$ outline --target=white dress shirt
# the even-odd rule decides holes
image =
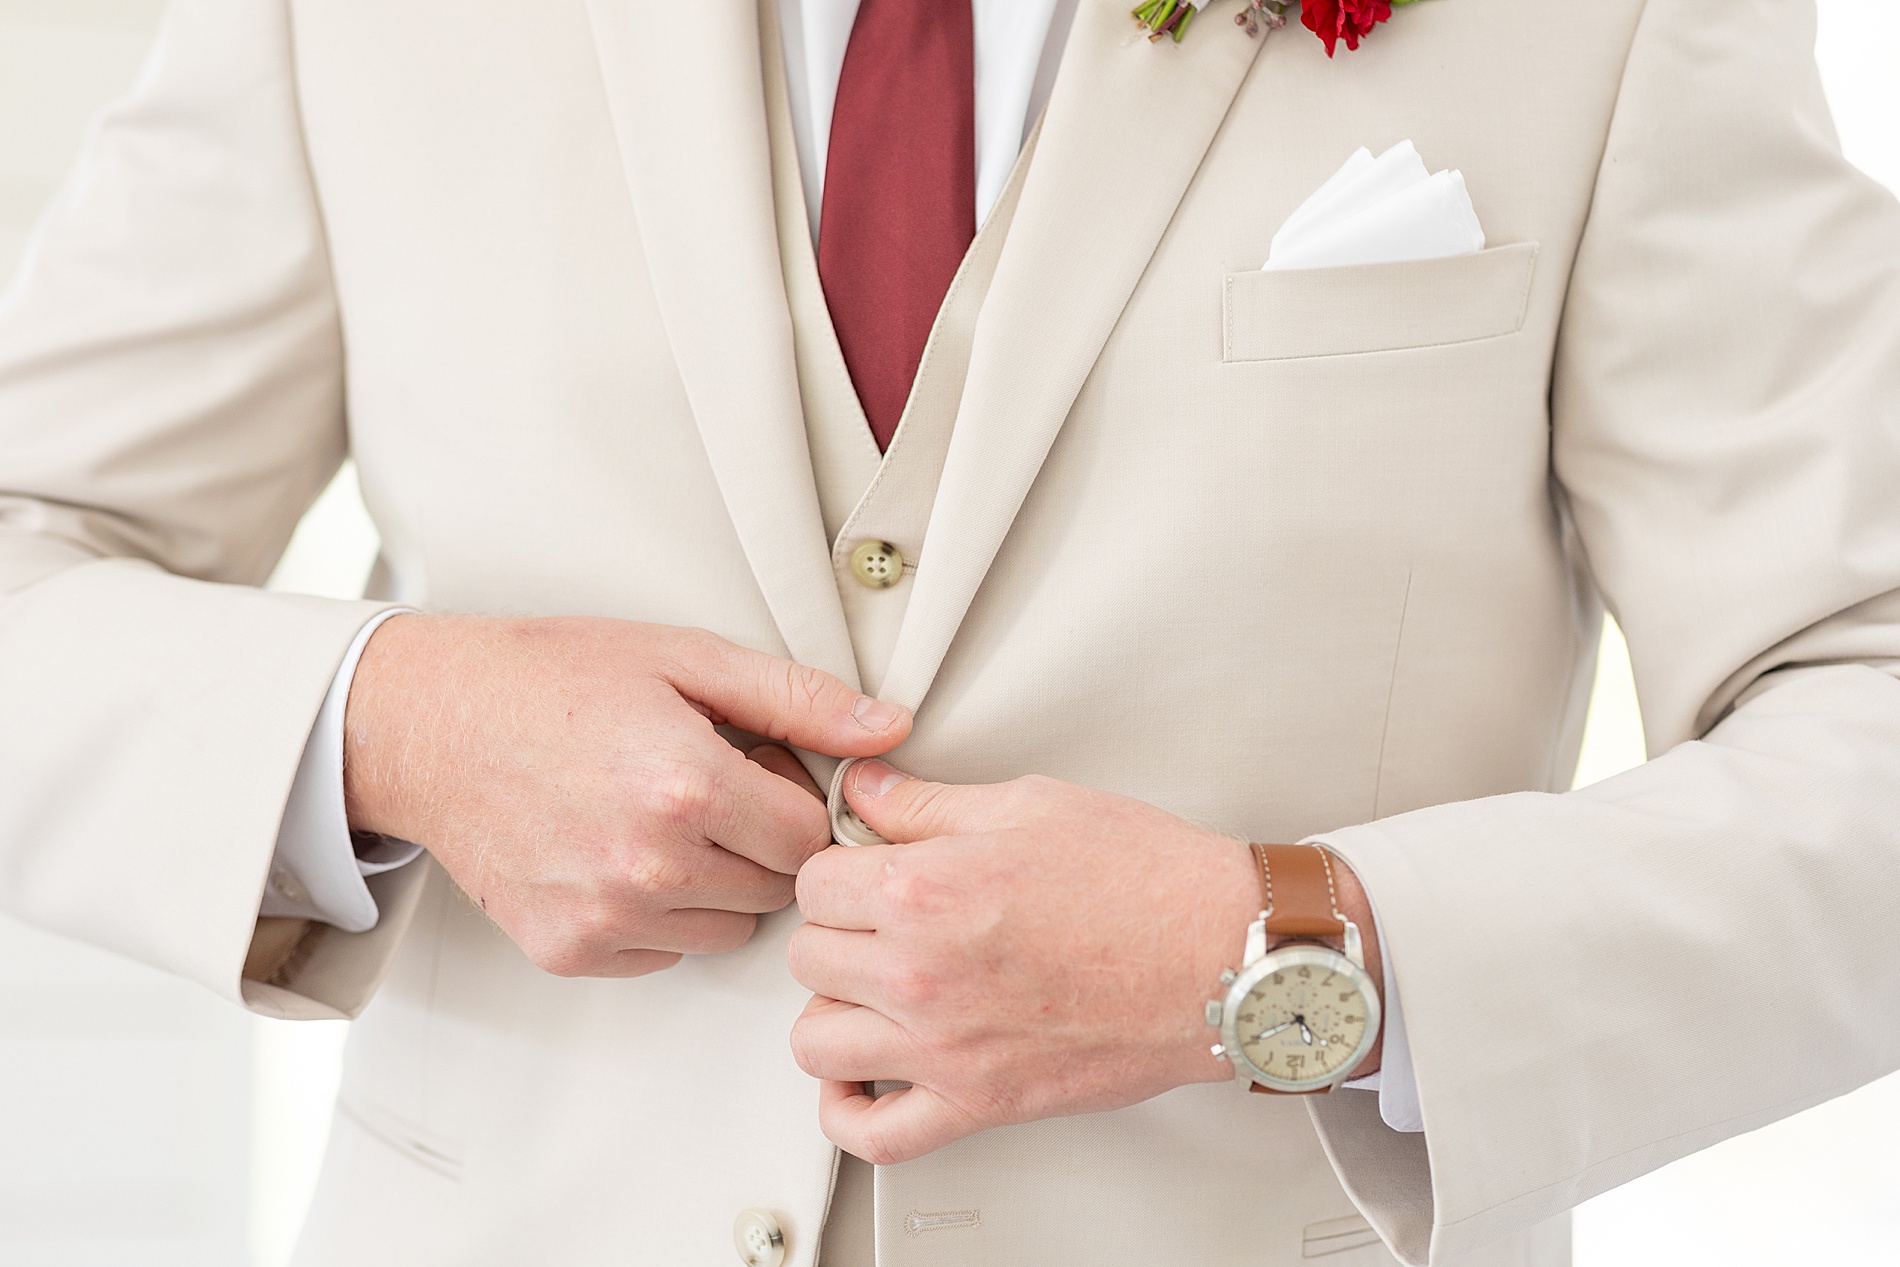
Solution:
[[[367,877],[408,864],[421,855],[421,847],[398,842],[383,842],[357,850],[347,823],[343,781],[344,723],[349,689],[360,657],[372,634],[399,610],[379,614],[358,633],[341,664],[321,708],[294,779],[286,807],[260,914],[315,919],[349,932],[363,932],[374,928],[380,915],[365,882]]]
[[[262,913],[316,919],[354,933],[374,928],[379,914],[364,878],[412,862],[422,850],[409,845],[378,845],[359,854],[352,842],[345,817],[342,779],[344,709],[358,658],[369,637],[390,612],[362,630],[337,673],[304,753],[285,812]],[[1077,0],[973,0],[977,224],[987,217],[1049,97]],[[819,232],[825,164],[837,88],[859,0],[777,0],[795,140],[814,242]],[[1422,1132],[1423,1123],[1390,956],[1384,955],[1385,1038],[1382,1071],[1348,1086],[1379,1090],[1381,1115],[1393,1130]]]
[[[976,163],[977,167],[975,221],[980,226],[1004,187],[1024,142],[1048,99],[1078,0],[972,0],[974,41]],[[777,0],[795,140],[814,240],[818,234],[830,129],[839,80],[860,0]]]

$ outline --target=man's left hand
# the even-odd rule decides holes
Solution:
[[[1035,776],[993,786],[953,786],[908,779],[880,761],[865,761],[848,775],[846,793],[853,810],[893,845],[831,849],[807,861],[797,880],[797,901],[808,923],[795,932],[788,951],[792,973],[816,995],[794,1028],[791,1044],[801,1069],[822,1080],[821,1123],[829,1139],[876,1165],[907,1161],[989,1128],[1127,1106],[1192,1082],[1232,1079],[1232,1067],[1213,1056],[1203,1010],[1224,967],[1238,966],[1246,929],[1260,905],[1257,875],[1247,846],[1132,799]],[[1337,867],[1343,912],[1360,922],[1370,956],[1376,944],[1363,893],[1345,866]],[[866,1084],[876,1080],[912,1084],[874,1099]],[[1377,1068],[1377,1051],[1358,1074]]]

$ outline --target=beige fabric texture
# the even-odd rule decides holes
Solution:
[[[1237,836],[1327,840],[1362,873],[1397,968],[1428,1131],[1388,1132],[1365,1093],[1297,1103],[1200,1086],[1124,1111],[994,1132],[874,1177],[880,1265],[1251,1262],[1561,1264],[1564,1209],[1621,1181],[1900,1067],[1900,954],[1887,930],[1900,864],[1900,207],[1840,159],[1814,70],[1807,0],[1452,0],[1411,6],[1336,61],[1297,28],[1252,42],[1215,12],[1179,46],[1131,41],[1125,2],[1085,0],[969,340],[961,390],[912,574],[885,609],[848,610],[826,514],[876,477],[875,453],[831,461],[808,429],[810,318],[795,324],[775,200],[760,32],[752,0],[713,0],[664,23],[633,1],[177,0],[153,71],[99,131],[0,314],[0,904],[28,920],[116,948],[279,1016],[359,1014],[336,1133],[301,1264],[730,1263],[736,1213],[773,1210],[795,1267],[814,1263],[836,1162],[783,1038],[805,999],[782,963],[794,914],[766,920],[752,946],[634,982],[544,976],[425,863],[391,884],[374,934],[320,934],[276,987],[239,985],[285,791],[332,672],[376,605],[258,593],[298,516],[346,452],[358,461],[396,599],[439,610],[600,614],[707,627],[920,705],[904,766],[953,781],[1045,773],[1137,796]],[[1413,139],[1432,166],[1462,169],[1495,252],[1474,262],[1266,282],[1253,276],[1279,223],[1354,149]],[[1627,630],[1655,761],[1583,793],[1568,794],[1603,603]],[[912,1235],[911,1213],[981,1215]]]

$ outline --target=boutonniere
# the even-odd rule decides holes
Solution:
[[[1287,10],[1299,6],[1301,22],[1325,43],[1328,57],[1332,57],[1342,39],[1350,50],[1357,50],[1359,43],[1374,27],[1391,19],[1393,7],[1408,5],[1416,0],[1246,0],[1244,8],[1233,19],[1250,37],[1285,25]],[[1179,43],[1197,14],[1212,0],[1145,0],[1132,11],[1135,20],[1153,42],[1169,36]]]

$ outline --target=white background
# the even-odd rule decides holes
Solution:
[[[345,1027],[339,1023],[296,1026],[247,1017],[200,990],[97,952],[0,920],[0,1263],[25,1267],[276,1267],[286,1261],[321,1152]],[[1900,1263],[1900,1078],[1891,1078],[1810,1112],[1708,1151],[1590,1202],[1577,1215],[1578,1267],[1647,1267],[1651,1264],[1781,1267],[1811,1262]],[[39,212],[76,152],[91,114],[131,83],[155,31],[163,0],[0,0],[0,280],[11,275]],[[1848,155],[1892,188],[1900,189],[1900,7],[1898,0],[1822,0],[1821,58]],[[347,470],[306,521],[272,584],[341,597],[359,593],[376,545]],[[1619,636],[1609,631],[1578,783],[1594,782],[1644,758],[1634,693]]]

